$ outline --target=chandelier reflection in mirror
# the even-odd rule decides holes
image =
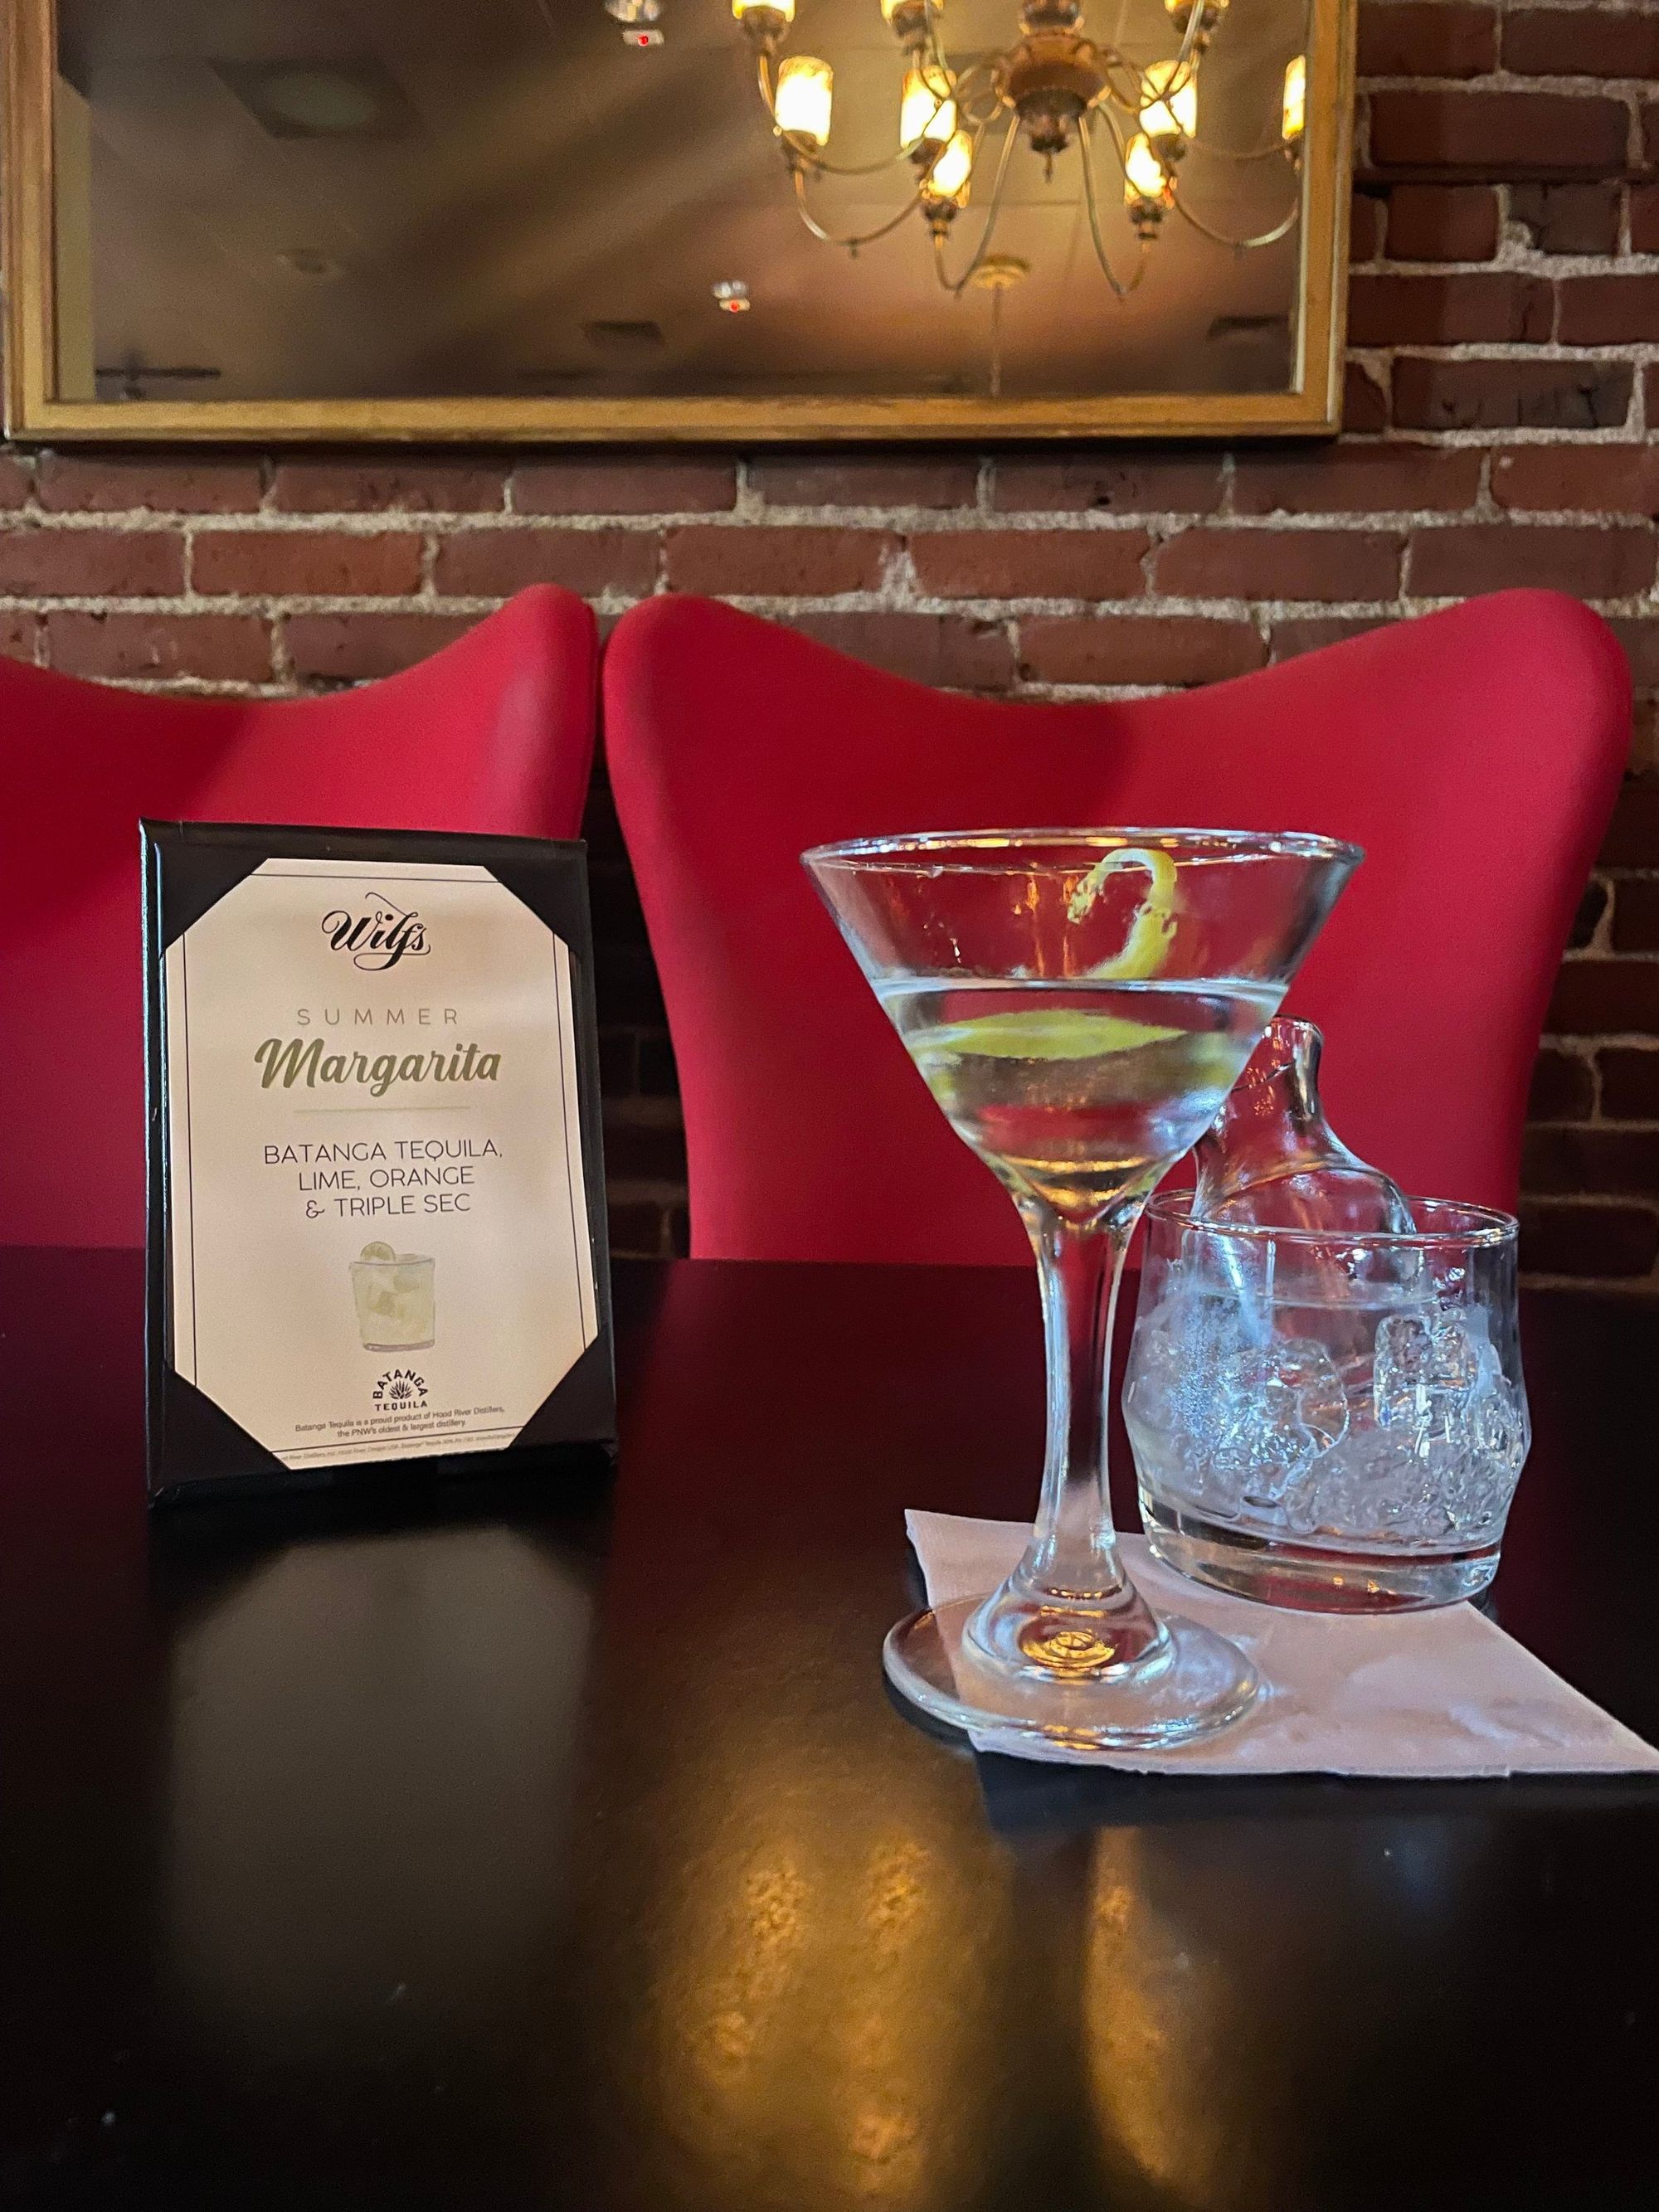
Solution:
[[[884,160],[853,169],[828,157],[834,110],[834,68],[818,57],[782,54],[796,16],[796,0],[732,0],[732,10],[754,49],[759,85],[804,222],[815,237],[854,253],[918,217],[929,233],[939,284],[958,295],[972,283],[989,289],[997,306],[1004,289],[1028,272],[1024,261],[992,252],[1014,151],[1022,137],[1053,176],[1058,159],[1080,162],[1090,239],[1103,276],[1120,300],[1141,283],[1163,224],[1171,212],[1215,243],[1241,251],[1273,245],[1295,228],[1300,208],[1298,167],[1304,119],[1306,55],[1295,56],[1284,70],[1281,108],[1268,143],[1242,149],[1212,144],[1199,134],[1200,90],[1205,55],[1228,14],[1228,0],[1164,0],[1178,50],[1143,62],[1086,36],[1080,0],[1027,0],[1018,11],[1018,39],[1000,52],[953,64],[943,41],[945,0],[876,0],[902,51],[897,146]],[[1194,149],[1231,163],[1277,161],[1285,166],[1289,204],[1281,220],[1255,234],[1234,237],[1194,206],[1188,157]],[[811,207],[812,185],[826,177],[866,176],[908,166],[915,178],[907,198],[890,217],[862,234],[838,236],[819,222]],[[1103,143],[1114,165],[1128,221],[1126,264],[1120,270],[1108,240],[1100,171]],[[951,269],[951,229],[986,174],[990,179],[977,236],[962,266]]]

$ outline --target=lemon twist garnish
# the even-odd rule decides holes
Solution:
[[[1146,848],[1122,848],[1101,858],[1076,885],[1067,906],[1068,920],[1080,923],[1094,907],[1108,877],[1130,866],[1142,870],[1152,878],[1148,892],[1138,906],[1121,953],[1086,971],[1091,977],[1106,980],[1136,981],[1152,977],[1161,969],[1174,933],[1177,870],[1167,854]]]

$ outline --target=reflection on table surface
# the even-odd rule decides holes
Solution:
[[[420,1989],[443,1987],[449,2004],[479,2017],[527,1966],[526,1944],[565,1901],[549,1872],[563,1860],[573,1810],[570,1748],[591,1623],[592,1595],[579,1566],[524,1534],[489,1528],[380,1536],[284,1549],[180,1627],[172,1644],[167,1879],[169,1965],[200,2024],[274,2052],[310,2042],[331,2017],[346,2033]]]

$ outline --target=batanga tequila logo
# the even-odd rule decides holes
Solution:
[[[413,1369],[393,1368],[380,1377],[374,1388],[373,1402],[377,1409],[400,1412],[418,1410],[426,1405],[428,1395],[428,1385],[424,1378]]]
[[[386,972],[406,957],[422,957],[431,951],[422,920],[416,909],[402,910],[382,893],[367,893],[362,910],[355,915],[341,908],[324,916],[321,926],[330,940],[330,950],[349,955],[354,966],[367,972]]]

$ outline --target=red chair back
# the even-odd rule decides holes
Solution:
[[[1203,691],[1121,703],[1028,706],[949,696],[872,670],[803,637],[709,602],[660,598],[626,615],[607,648],[602,685],[611,776],[664,988],[680,1074],[690,1167],[693,1250],[701,1256],[971,1262],[1027,1257],[1013,1208],[938,1114],[799,866],[799,851],[825,839],[927,828],[1134,823],[1315,830],[1358,842],[1368,852],[1286,1002],[1326,1031],[1326,1093],[1338,1133],[1413,1191],[1513,1206],[1529,1071],[1572,914],[1615,797],[1629,738],[1629,675],[1607,627],[1574,599],[1516,592],[1398,625]]]
[[[8,1043],[0,1055],[0,1244],[133,1245],[143,1242],[144,1181],[138,826],[140,817],[574,836],[579,829],[592,758],[598,641],[591,612],[573,596],[543,586],[526,592],[428,662],[384,682],[314,700],[182,699],[137,694],[0,661],[0,999]]]

